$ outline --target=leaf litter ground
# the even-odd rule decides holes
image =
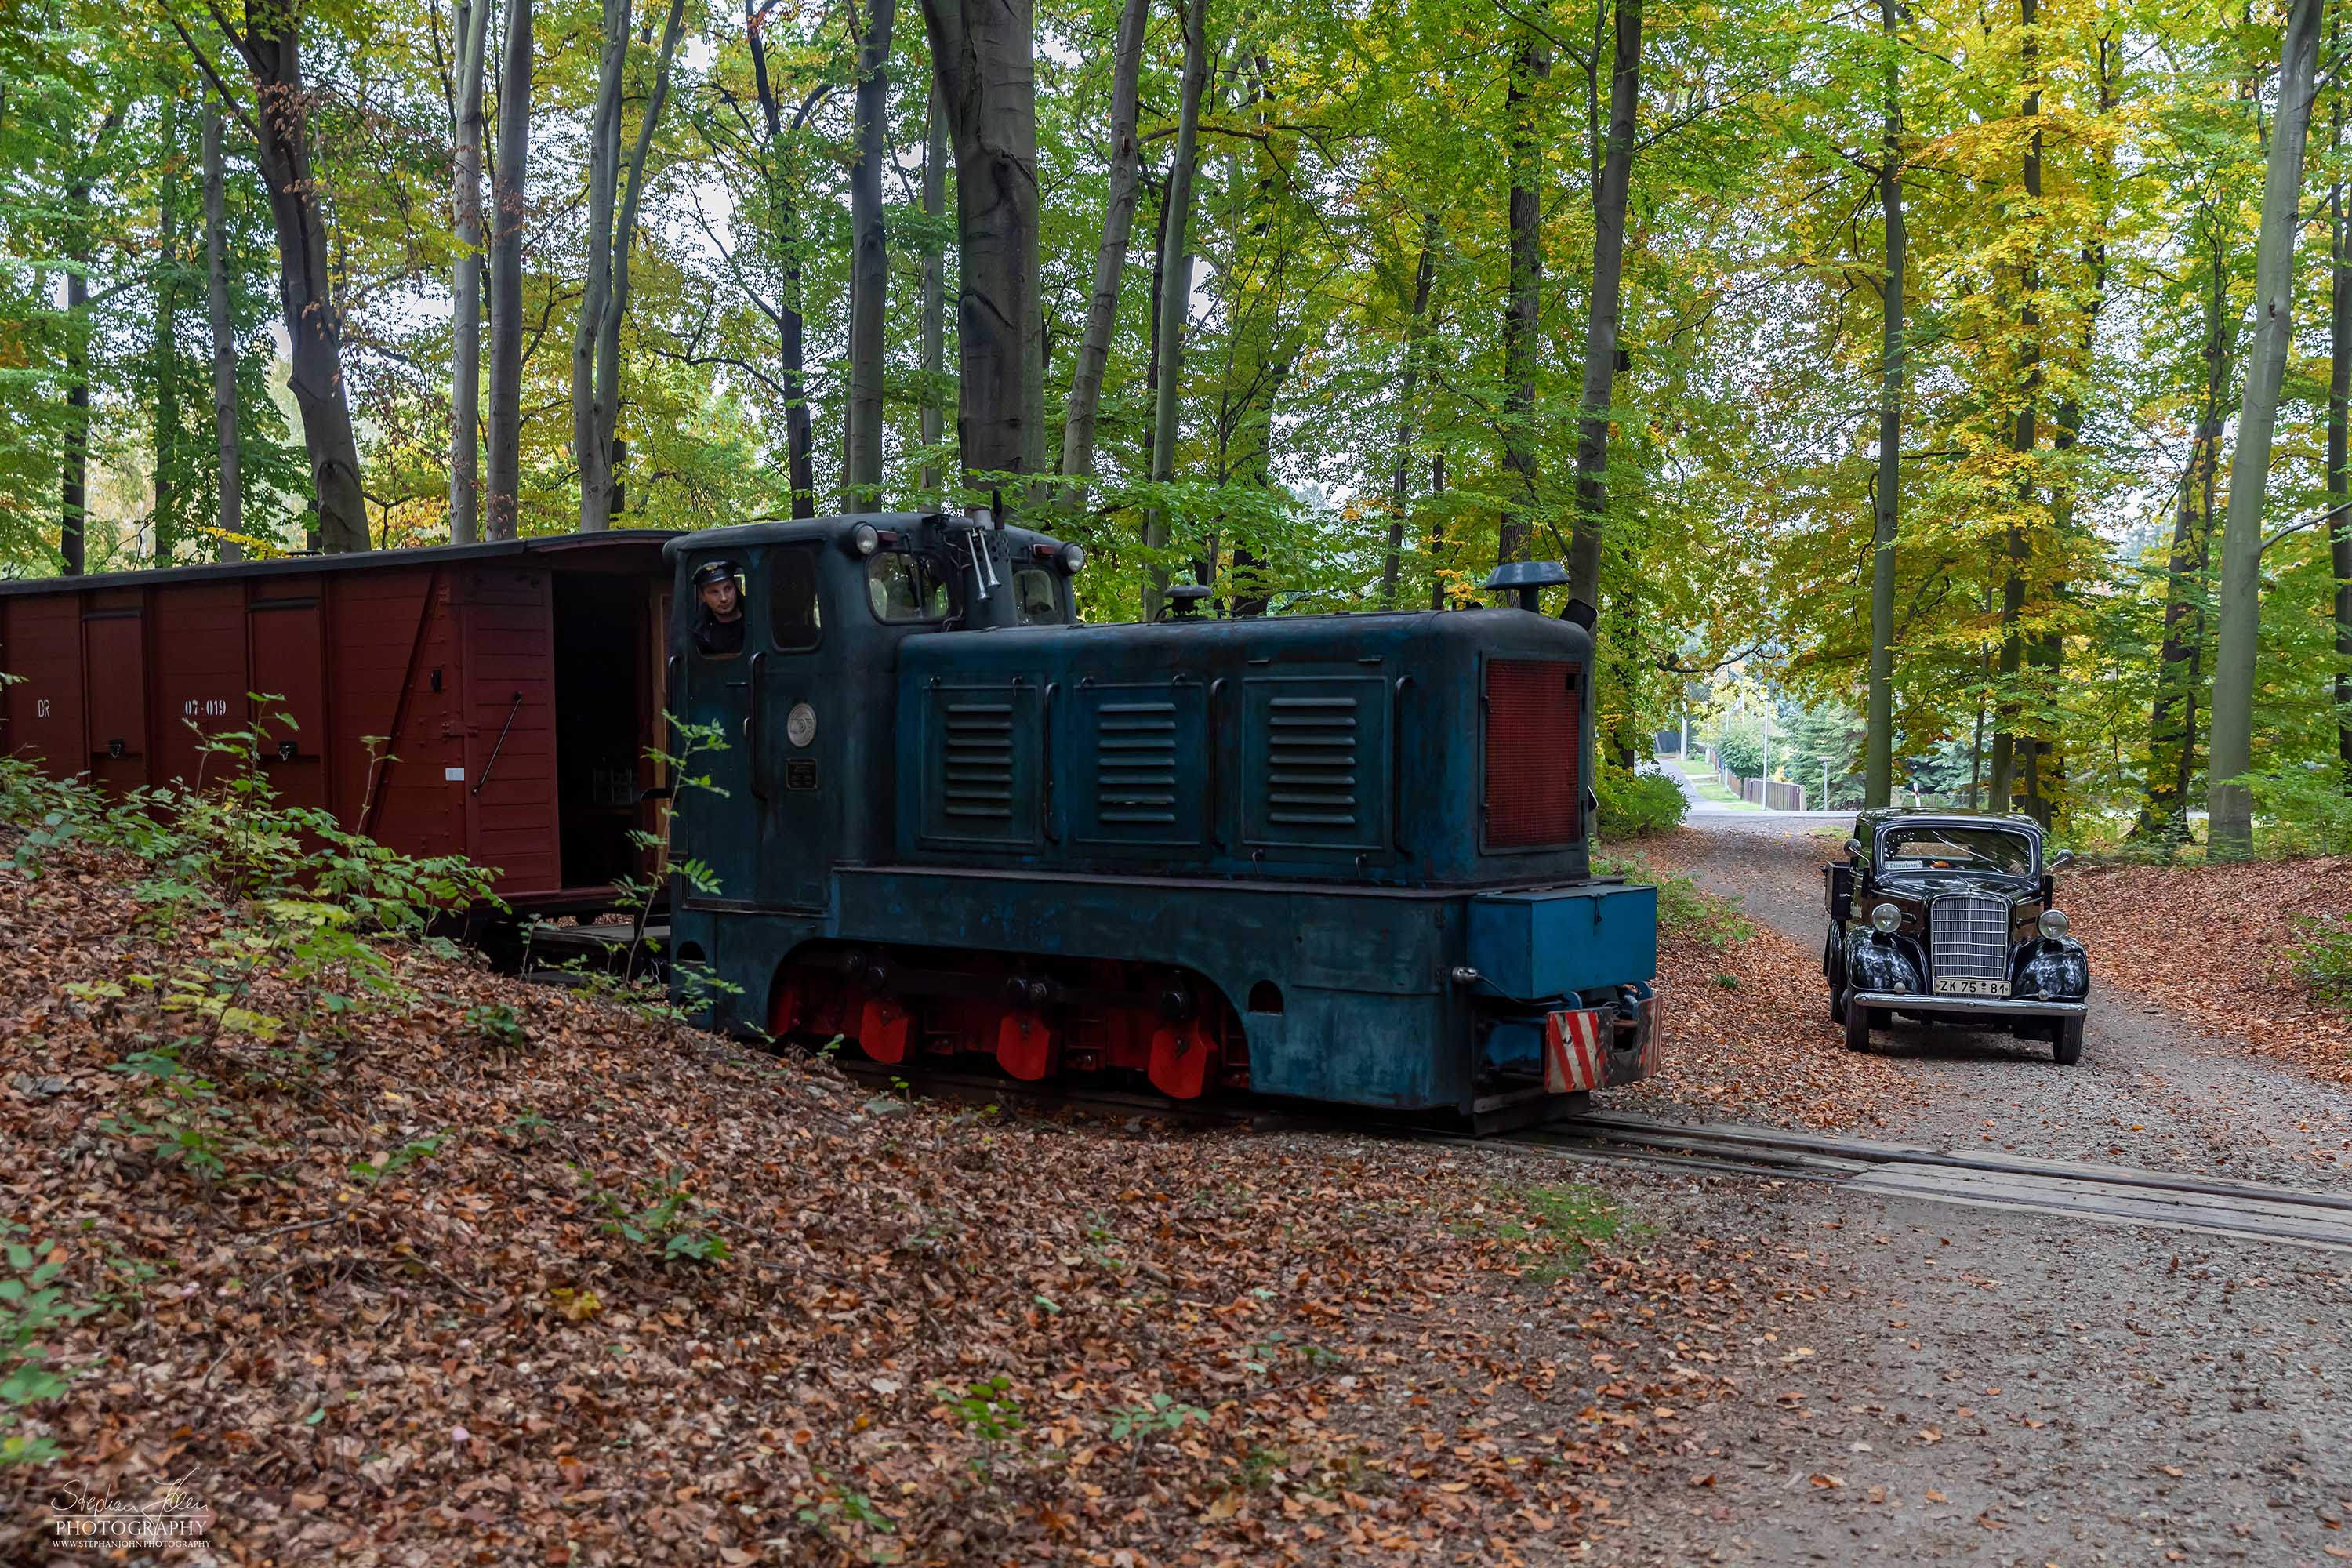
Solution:
[[[30,1423],[64,1450],[55,1467],[1,1471],[0,1559],[38,1561],[50,1543],[47,1498],[59,1485],[134,1500],[182,1478],[209,1510],[208,1548],[236,1563],[1219,1563],[1562,1561],[1612,1539],[1626,1489],[1685,1462],[1696,1406],[1733,1391],[1737,1351],[1812,1295],[1803,1266],[1759,1245],[1672,1227],[1694,1184],[1523,1152],[1355,1137],[1061,1122],[872,1095],[821,1065],[777,1059],[603,1002],[401,948],[394,961],[419,1000],[400,1014],[361,1015],[329,1060],[298,1072],[249,1050],[205,1063],[241,1153],[208,1181],[105,1124],[133,1113],[142,1089],[111,1067],[140,1047],[134,1020],[87,987],[161,967],[119,859],[69,855],[37,885],[0,870],[0,935],[20,956],[0,979],[0,1111],[12,1152],[7,1211],[99,1308],[50,1347],[79,1376]],[[1719,1048],[1761,1051],[1737,1031],[1778,1021],[1729,991],[1684,1013]],[[478,1020],[503,1003],[523,1021],[492,1044]],[[679,1238],[720,1259],[663,1255]]]

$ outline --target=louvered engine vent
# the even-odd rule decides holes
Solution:
[[[1177,785],[1175,745],[1176,709],[1172,700],[1106,703],[1099,709],[1097,767],[1097,822],[1107,825],[1174,825]]]
[[[1010,703],[966,702],[948,705],[943,758],[943,816],[956,819],[1007,820],[1011,817],[1013,785],[1013,710]]]
[[[1486,675],[1486,842],[1489,847],[1514,848],[1572,844],[1581,838],[1579,666],[1569,661],[1495,659],[1487,662]]]
[[[1274,698],[1269,715],[1268,821],[1292,829],[1352,827],[1358,823],[1356,700],[1346,697]]]

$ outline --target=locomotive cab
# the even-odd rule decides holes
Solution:
[[[672,709],[708,743],[688,760],[673,856],[709,869],[674,899],[671,940],[678,993],[720,1025],[818,1043],[838,1037],[883,1063],[978,1054],[1021,1079],[1074,1071],[1127,1072],[1179,1099],[1226,1089],[1469,1118],[1644,1075],[1654,1067],[1654,892],[1590,875],[1591,636],[1582,626],[1519,608],[1076,625],[1069,586],[1083,550],[991,519],[887,514],[709,531],[673,542]],[[1550,579],[1523,569],[1500,585],[1527,603]]]

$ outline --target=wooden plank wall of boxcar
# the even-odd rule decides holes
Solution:
[[[551,581],[548,572],[483,568],[469,572],[463,581],[461,607],[464,722],[472,732],[466,799],[472,856],[479,863],[501,869],[501,892],[561,889]]]

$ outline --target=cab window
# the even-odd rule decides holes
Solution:
[[[817,590],[817,565],[814,547],[793,547],[772,552],[769,565],[770,608],[769,620],[772,642],[779,651],[800,651],[815,647],[821,639],[822,628]]]
[[[867,582],[870,604],[877,618],[888,624],[945,620],[951,614],[951,596],[942,571],[929,558],[898,552],[887,552],[867,557]]]
[[[1043,567],[1024,566],[1013,573],[1016,624],[1020,626],[1061,625],[1063,620],[1054,574]]]

